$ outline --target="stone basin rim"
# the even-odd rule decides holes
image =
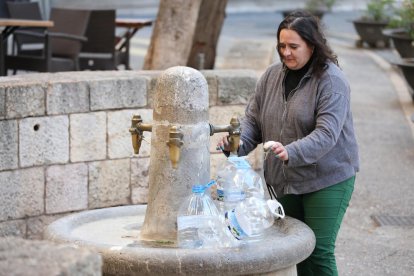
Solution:
[[[61,218],[50,224],[44,232],[45,239],[51,240],[58,243],[67,243],[77,247],[88,248],[101,254],[105,262],[116,260],[117,264],[128,263],[143,275],[151,266],[150,274],[156,274],[156,263],[152,264],[152,260],[162,260],[163,270],[177,271],[178,266],[180,273],[194,273],[194,266],[199,266],[196,271],[202,274],[217,274],[217,265],[221,272],[232,274],[248,274],[265,273],[286,268],[299,263],[311,254],[315,245],[315,239],[312,230],[303,223],[295,219],[288,217],[282,220],[278,220],[273,227],[278,229],[278,235],[270,235],[265,239],[241,247],[213,249],[188,249],[173,247],[123,247],[116,250],[111,249],[114,244],[99,244],[86,240],[82,240],[71,236],[72,230],[85,223],[124,216],[145,216],[146,205],[129,205],[84,211]],[[117,272],[116,264],[111,264],[111,269]],[[185,272],[186,266],[193,270]],[[284,234],[283,238],[280,237],[280,231]]]

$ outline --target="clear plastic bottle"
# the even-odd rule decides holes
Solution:
[[[225,213],[225,220],[228,228],[235,238],[239,240],[252,240],[260,238],[266,231],[269,228],[273,225],[275,218],[282,218],[285,216],[283,208],[281,204],[275,200],[267,200],[255,197],[249,197],[241,202],[233,209]]]
[[[210,196],[205,193],[206,186],[198,185],[194,185],[192,188],[192,194],[185,199],[180,206],[177,217],[177,234],[178,246],[182,248],[209,248],[230,247],[235,246],[236,241],[226,230],[224,220],[221,216],[216,206]]]
[[[239,157],[234,155],[227,158],[227,159],[218,171],[217,174],[217,196],[218,206],[221,212],[223,213],[236,207],[237,204],[246,198],[253,197],[264,198],[264,191],[262,178],[251,167],[245,157]]]

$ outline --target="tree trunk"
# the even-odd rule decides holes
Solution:
[[[187,66],[197,69],[213,69],[215,62],[217,43],[225,17],[225,8],[228,0],[203,0],[199,11],[196,29],[192,45],[191,53],[188,59]]]
[[[164,70],[170,67],[181,65],[186,66],[192,47],[193,40],[196,28],[197,18],[199,14],[200,7],[203,0],[161,0],[157,17],[151,39],[150,45],[144,63],[144,70]]]

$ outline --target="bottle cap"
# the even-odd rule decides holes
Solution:
[[[196,184],[192,186],[192,192],[195,193],[204,193],[206,188],[204,185]]]
[[[204,185],[200,184],[194,184],[192,187],[192,192],[195,193],[203,193],[208,189],[215,184],[216,184],[216,182],[215,180],[211,180],[211,181]]]

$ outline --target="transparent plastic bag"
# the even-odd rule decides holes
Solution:
[[[259,174],[252,169],[245,157],[231,156],[230,155],[220,167],[217,172],[217,200],[220,211],[223,212],[233,209],[237,204],[247,198],[251,197],[264,198],[264,192],[263,181]]]
[[[234,209],[230,210],[225,213],[225,220],[228,228],[234,237],[239,240],[253,240],[261,237],[274,223],[275,218],[284,218],[285,214],[282,205],[276,200],[267,200],[260,198],[250,197],[239,203]]]
[[[233,247],[238,245],[236,239],[227,232],[224,218],[217,208],[210,196],[204,192],[208,187],[201,185],[194,185],[192,188],[192,194],[185,199],[180,206],[177,216],[177,236],[178,246],[182,248],[212,248]]]

